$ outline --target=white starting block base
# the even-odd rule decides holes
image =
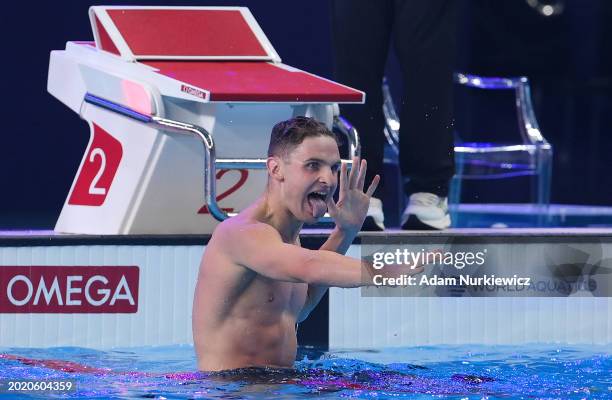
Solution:
[[[0,344],[4,347],[33,347],[78,346],[93,348],[127,347],[153,345],[192,344],[191,309],[198,268],[209,235],[117,236],[58,235],[52,232],[2,232],[0,236],[0,282],[4,286],[19,273],[32,278],[32,294],[16,290],[27,288],[23,280],[14,284],[14,300],[25,304],[7,311],[7,287],[0,288]],[[332,288],[329,299],[329,332],[321,332],[321,342],[329,341],[330,348],[374,348],[438,344],[504,344],[536,343],[612,344],[612,297],[550,297],[546,298],[442,297],[401,297],[385,298],[363,297],[359,289],[342,289]],[[385,234],[419,245],[446,242],[460,238],[477,243],[504,243],[507,252],[518,257],[530,257],[525,247],[546,243],[580,243],[600,247],[602,260],[612,257],[612,230],[573,229],[553,230],[526,230],[462,229],[445,232],[395,232]],[[60,281],[68,275],[82,275],[83,279],[73,278],[71,298],[83,304],[68,306],[67,285],[60,283],[58,287],[64,305],[47,312],[33,305],[40,282],[32,277],[45,271],[61,276]],[[111,276],[113,271],[138,267],[138,279],[126,281],[135,305],[129,306],[125,287],[120,291],[116,304],[129,311],[118,313],[108,308],[118,286]],[[304,231],[301,240],[315,248],[324,242],[327,232]],[[360,244],[377,235],[365,233],[349,249],[349,256],[360,257]],[[94,282],[88,271],[99,267],[97,274],[109,276],[110,283]],[[93,312],[81,312],[87,304],[86,290],[94,303],[100,303]],[[38,307],[45,307],[45,293],[41,292]],[[46,287],[50,292],[53,279],[46,275]],[[501,266],[510,267],[513,260],[509,257]],[[100,291],[106,288],[111,292],[106,299]],[[57,293],[53,292],[50,303],[57,303]],[[73,272],[62,275],[62,268]]]
[[[93,6],[89,13],[95,42],[73,41],[66,44],[65,50],[53,50],[50,55],[48,91],[89,123],[91,138],[55,228],[56,232],[78,234],[210,234],[219,221],[243,209],[258,197],[266,181],[265,162],[271,129],[278,122],[297,116],[311,116],[331,128],[338,120],[338,103],[364,103],[364,93],[284,64],[249,11],[242,7],[181,7]],[[351,139],[351,153],[356,153],[358,140],[354,128],[345,128]]]

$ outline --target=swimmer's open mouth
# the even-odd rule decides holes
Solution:
[[[312,192],[308,194],[309,199],[312,198],[317,198],[322,200],[325,201],[327,200],[327,193],[325,192]]]
[[[327,206],[326,202],[328,198],[328,192],[324,191],[313,191],[307,195],[308,202],[312,210],[313,217],[318,218],[323,216],[327,210]]]

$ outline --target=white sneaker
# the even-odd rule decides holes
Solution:
[[[432,193],[420,192],[411,195],[409,199],[409,203],[402,216],[402,229],[409,230],[440,230],[450,228],[451,221],[448,209],[448,204],[447,197],[442,198]]]
[[[370,200],[368,211],[361,230],[364,231],[382,231],[385,229],[384,222],[384,217],[382,201],[377,198],[371,197]]]

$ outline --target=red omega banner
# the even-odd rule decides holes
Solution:
[[[138,309],[139,266],[0,266],[0,313],[136,313]]]

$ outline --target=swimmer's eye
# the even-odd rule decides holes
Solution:
[[[307,163],[306,164],[306,168],[313,170],[318,170],[319,166],[319,163],[317,162],[312,161]]]

